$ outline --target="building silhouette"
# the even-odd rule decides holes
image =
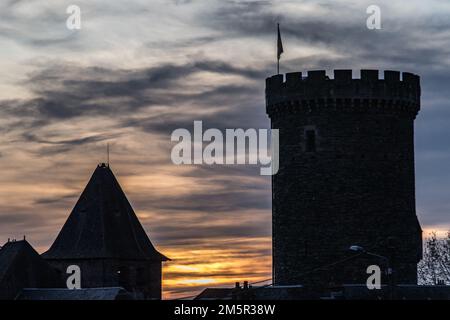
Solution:
[[[169,260],[154,248],[147,235],[109,166],[101,163],[96,169],[74,208],[50,249],[42,255],[47,262],[64,274],[69,265],[78,265],[81,269],[81,288],[116,287],[121,287],[128,291],[135,299],[161,299],[161,274],[162,262]]]
[[[361,78],[353,79],[351,70],[334,70],[334,79],[330,79],[324,71],[309,71],[305,78],[300,72],[272,76],[266,80],[266,108],[273,129],[279,129],[280,137],[279,153],[280,163],[279,173],[272,177],[273,191],[273,257],[274,285],[301,285],[325,288],[335,285],[365,283],[368,277],[366,270],[368,265],[377,264],[385,271],[393,270],[389,278],[397,283],[417,284],[417,263],[421,258],[422,250],[421,229],[416,216],[415,202],[414,149],[414,120],[420,108],[420,76],[409,73],[392,71],[385,71],[383,79],[379,78],[379,70],[361,70]],[[380,257],[367,256],[363,251],[356,255],[347,249],[351,246],[358,246],[376,254]]]
[[[20,241],[8,241],[0,250],[0,299],[43,300],[107,300],[140,299],[161,299],[162,262],[170,260],[155,249],[138,219],[108,164],[102,164],[97,167],[62,229],[48,251],[39,255],[25,239]],[[66,287],[67,269],[73,265],[80,267],[81,289],[70,290]]]
[[[28,242],[24,239],[19,241],[14,240],[10,240],[0,248],[0,300],[11,300],[16,298],[23,288],[48,288],[61,287],[64,283],[57,271],[44,261]]]

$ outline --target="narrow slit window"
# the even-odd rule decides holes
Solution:
[[[305,134],[306,136],[306,152],[315,152],[316,150],[316,134],[315,130],[306,130]]]

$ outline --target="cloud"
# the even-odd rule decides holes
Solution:
[[[25,83],[36,97],[28,100],[0,101],[9,114],[21,117],[27,117],[32,116],[38,124],[59,120],[63,120],[85,116],[90,117],[97,116],[130,115],[142,108],[161,106],[174,107],[183,104],[187,101],[202,106],[214,107],[221,103],[220,107],[228,107],[229,99],[234,96],[243,98],[248,97],[254,87],[238,85],[221,85],[211,88],[207,86],[191,89],[187,88],[186,78],[195,74],[208,72],[224,76],[236,76],[255,81],[260,80],[263,75],[264,71],[248,68],[239,68],[228,63],[217,61],[203,61],[180,65],[171,64],[136,70],[118,70],[93,67],[82,68],[69,65],[60,65],[50,66],[33,73]]]

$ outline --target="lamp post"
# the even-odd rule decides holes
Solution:
[[[385,256],[384,256],[374,253],[368,251],[363,247],[357,245],[353,245],[349,247],[349,250],[355,252],[360,252],[367,255],[376,257],[382,260],[386,266],[386,272],[388,283],[389,299],[393,301],[393,290],[392,275],[393,271],[390,265],[390,259]]]

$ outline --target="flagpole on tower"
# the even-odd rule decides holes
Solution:
[[[280,63],[280,59],[278,57],[277,62],[277,75],[281,74],[280,73],[279,68],[280,70],[280,65],[279,67]]]

